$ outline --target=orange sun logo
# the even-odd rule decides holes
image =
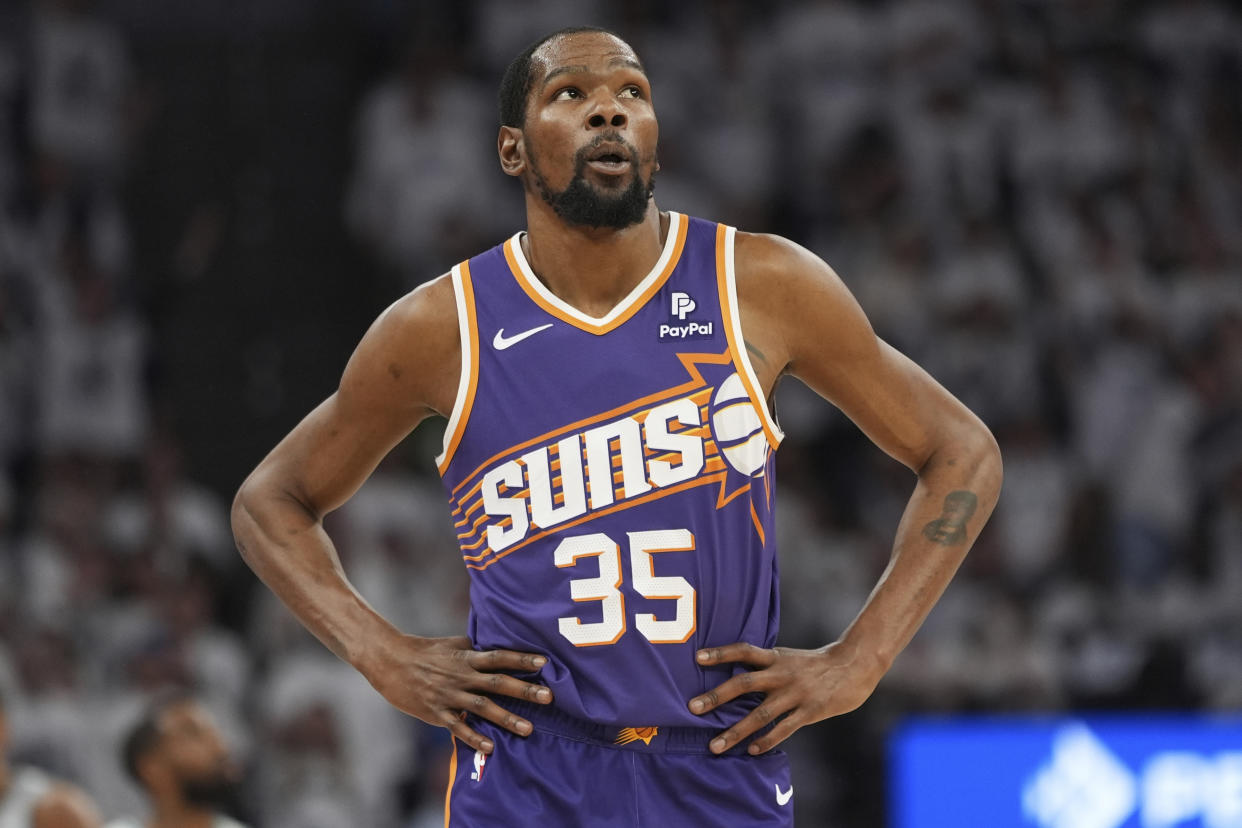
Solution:
[[[622,745],[641,740],[648,745],[658,732],[658,727],[628,727],[620,730],[614,744]]]

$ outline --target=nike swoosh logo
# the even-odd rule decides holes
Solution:
[[[525,339],[553,326],[553,322],[530,329],[508,337],[504,337],[504,328],[498,330],[493,340],[493,345],[496,350],[504,350]]]
[[[787,791],[783,792],[780,789],[779,784],[774,784],[777,805],[784,806],[789,802],[793,794],[793,785],[790,786]]]

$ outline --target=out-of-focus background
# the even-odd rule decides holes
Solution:
[[[258,828],[440,825],[446,734],[398,714],[298,627],[239,562],[227,523],[228,500],[245,474],[304,413],[332,391],[352,347],[378,312],[413,286],[506,237],[524,222],[518,186],[497,169],[495,92],[504,67],[529,41],[559,26],[589,23],[616,28],[648,64],[661,124],[659,205],[797,239],[831,263],[857,295],[880,333],[928,369],[990,424],[1005,451],[1006,487],[995,517],[937,609],[870,701],[859,712],[803,730],[792,742],[799,825],[882,826],[888,817],[887,738],[907,715],[980,712],[1235,711],[1242,707],[1242,32],[1237,6],[1211,0],[944,0],[731,2],[280,0],[41,0],[0,6],[0,690],[8,701],[12,754],[84,784],[110,816],[144,809],[120,768],[116,744],[147,698],[167,685],[193,687],[209,704],[248,767],[245,816]],[[880,573],[913,476],[877,451],[829,405],[787,382],[778,395],[787,440],[780,453],[783,644],[816,647],[840,634]],[[375,605],[411,632],[459,634],[469,597],[431,459],[443,426],[423,426],[329,522],[352,580]]]

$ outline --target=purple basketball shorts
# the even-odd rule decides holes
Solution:
[[[788,828],[794,824],[789,759],[778,750],[754,758],[745,753],[745,743],[720,756],[711,755],[706,745],[720,730],[704,728],[617,728],[586,723],[552,710],[506,699],[500,704],[532,721],[535,731],[525,739],[485,721],[471,716],[470,725],[496,744],[492,754],[485,756],[456,739],[446,803],[446,826],[453,828],[513,828],[518,825],[545,828],[691,828],[706,826],[780,826]]]

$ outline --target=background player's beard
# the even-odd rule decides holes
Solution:
[[[613,136],[600,136],[593,145],[580,149],[575,157],[574,175],[568,186],[558,193],[552,192],[538,167],[533,151],[529,151],[534,182],[541,196],[565,222],[573,226],[621,229],[640,223],[646,215],[647,206],[654,190],[654,173],[644,182],[641,176],[637,152],[631,148],[631,163],[633,172],[630,183],[625,189],[613,194],[587,182],[584,174],[589,155],[598,144],[606,140],[619,140]]]
[[[234,774],[222,769],[218,772],[194,778],[181,778],[180,785],[182,798],[187,804],[197,808],[218,812],[232,812],[236,806],[239,789],[238,782]]]

